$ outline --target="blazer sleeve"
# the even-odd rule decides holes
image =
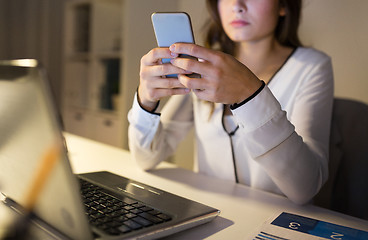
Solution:
[[[282,110],[280,104],[267,86],[254,98],[250,102],[232,111],[235,117],[246,142],[245,146],[250,155],[259,163],[284,194],[295,203],[303,204],[311,200],[328,178],[328,148],[333,97],[333,77],[331,61],[327,58],[311,70],[306,80],[302,82],[295,100],[292,112],[288,119],[285,111]]]
[[[162,114],[154,114],[146,111],[142,108],[140,106],[137,99],[137,94],[135,94],[133,104],[128,114],[129,127],[128,131],[129,149],[133,157],[141,168],[145,170],[149,170],[153,168],[162,161],[173,155],[178,145],[187,134],[193,125],[192,101],[190,95],[184,95],[172,96],[165,105],[162,110]]]

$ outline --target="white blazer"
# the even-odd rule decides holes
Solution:
[[[333,97],[333,73],[331,59],[326,55],[314,49],[298,47],[264,89],[250,101],[232,111],[235,120],[239,128],[232,137],[225,131],[222,123],[224,105],[216,103],[211,117],[209,117],[212,105],[199,99],[193,94],[171,97],[160,113],[149,113],[139,106],[136,95],[131,109],[128,114],[129,126],[129,145],[131,153],[141,167],[146,170],[152,169],[159,163],[174,153],[179,143],[193,126],[195,127],[196,145],[195,161],[197,170],[202,173],[224,179],[235,181],[235,172],[240,183],[259,189],[279,194],[284,195],[296,203],[302,204],[308,202],[319,190],[328,177],[328,148]]]

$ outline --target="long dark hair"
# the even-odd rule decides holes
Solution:
[[[276,28],[275,33],[275,37],[280,44],[284,46],[295,48],[302,45],[299,39],[298,34],[298,29],[300,21],[301,12],[302,4],[302,0],[280,0],[280,7],[285,7],[285,16],[280,16]],[[206,47],[212,48],[216,48],[226,53],[233,55],[235,54],[235,44],[226,34],[223,29],[220,18],[217,5],[218,0],[206,0],[207,6],[211,18],[205,42]]]

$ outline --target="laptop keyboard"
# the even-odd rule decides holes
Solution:
[[[126,198],[122,200],[108,194],[104,192],[102,188],[80,178],[82,198],[86,209],[86,214],[88,217],[90,224],[110,235],[119,235],[154,225],[163,223],[172,219],[170,216],[148,206],[142,203],[129,198]]]

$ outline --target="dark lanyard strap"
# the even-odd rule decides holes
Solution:
[[[232,135],[233,137],[239,128],[239,124],[233,131],[229,132],[228,132],[226,128],[225,129],[224,118],[226,105],[224,105],[222,119],[222,123],[224,131],[227,133],[230,139],[231,150],[233,163],[234,167],[234,174],[236,183],[240,183],[239,182],[237,171],[237,167],[235,157],[234,149],[233,144],[233,140]]]

